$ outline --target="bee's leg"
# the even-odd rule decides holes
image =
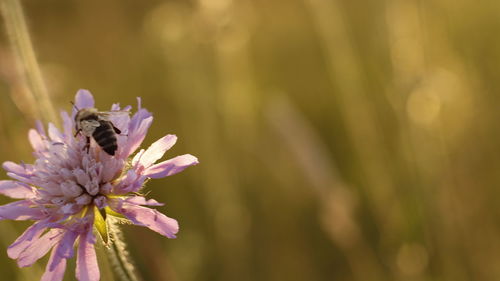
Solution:
[[[75,138],[81,131],[81,129],[78,129],[74,135]]]
[[[120,130],[113,125],[113,129],[115,132],[117,134],[121,136],[129,136],[127,135],[123,135],[121,134],[121,130]]]
[[[121,130],[120,130],[113,125],[114,126],[112,126],[114,131],[115,131],[116,134],[121,134]]]
[[[90,137],[86,137],[86,144],[84,148],[85,149],[87,150],[87,153],[89,153],[90,145]]]

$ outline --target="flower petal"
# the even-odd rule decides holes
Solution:
[[[139,111],[142,107],[142,99],[139,97],[137,97],[138,109]]]
[[[92,229],[91,230],[81,235],[78,248],[78,253],[76,269],[76,276],[79,281],[98,281],[100,278],[100,273],[97,261],[96,253],[94,247],[95,237],[92,233]]]
[[[143,176],[138,175],[135,171],[131,169],[126,174],[126,175],[121,178],[119,184],[117,184],[114,188],[112,192],[115,194],[123,194],[131,192],[135,192],[139,190],[143,187],[144,181],[148,178]]]
[[[140,145],[144,139],[148,130],[151,125],[153,120],[153,116],[150,116],[140,121],[136,129],[132,125],[132,129],[130,125],[129,126],[129,136],[127,144],[127,146],[129,154],[135,151]],[[131,124],[133,124],[132,122],[131,120]]]
[[[128,110],[119,110],[119,106],[118,109],[111,110],[115,112],[111,112],[107,118],[108,122],[110,120],[114,127],[118,128],[121,132],[120,134],[123,135],[127,135],[128,133],[128,127],[131,119],[130,116],[130,111]]]
[[[90,91],[89,91],[85,89],[79,89],[75,97],[75,105],[78,109],[89,108],[93,108],[94,106],[94,100],[93,96]]]
[[[11,197],[12,198],[18,199],[22,199],[29,198],[35,195],[35,189],[30,186],[19,182],[8,180],[1,180],[0,183],[0,194]]]
[[[152,166],[144,171],[143,175],[152,178],[160,178],[173,175],[182,171],[186,168],[190,166],[195,165],[199,163],[198,159],[194,156],[189,154],[185,154],[165,161]]]
[[[176,220],[168,217],[161,213],[156,210],[127,203],[123,202],[120,208],[114,210],[124,215],[129,219],[136,225],[148,227],[152,230],[169,238],[175,238],[179,228],[178,224]]]
[[[66,111],[61,111],[61,117],[63,121],[63,130],[66,143],[71,143],[74,141],[73,132],[74,124],[73,120]]]
[[[78,236],[78,233],[73,231],[68,230],[61,239],[56,253],[59,256],[63,258],[70,258],[73,256],[74,252],[74,245],[75,241]]]
[[[43,123],[39,120],[36,120],[35,122],[35,126],[36,130],[40,135],[45,137],[46,135]]]
[[[126,158],[138,148],[144,139],[153,119],[151,113],[144,109],[140,109],[139,111],[134,114],[130,121],[128,131],[128,137],[126,146],[120,154],[122,158]]]
[[[30,176],[25,176],[10,172],[7,172],[7,176],[11,178],[27,184],[35,184],[31,178]]]
[[[50,257],[49,261],[46,267],[46,270],[41,279],[41,281],[61,281],[63,280],[64,274],[66,267],[66,259],[64,259],[58,256],[57,255],[55,250],[53,250]]]
[[[3,169],[7,171],[8,172],[14,173],[21,176],[26,177],[30,177],[33,172],[33,167],[32,165],[22,164],[17,164],[11,161],[7,161],[2,164]]]
[[[32,219],[37,220],[44,218],[44,213],[40,209],[36,208],[32,208],[32,203],[26,200],[22,200],[0,206],[0,219],[23,220],[28,220]]]
[[[131,164],[132,166],[136,166],[139,162],[141,158],[145,151],[146,150],[142,149],[140,151],[135,154],[132,160]]]
[[[26,164],[22,163],[21,165],[10,161],[7,161],[2,164],[2,166],[7,172],[7,176],[27,184],[32,184],[32,178],[34,170],[34,169],[33,165]]]
[[[109,158],[106,162],[106,169],[104,169],[101,173],[101,182],[109,182],[111,181],[120,175],[126,162],[122,159],[116,158]]]
[[[162,206],[165,204],[161,203],[160,203],[153,199],[146,200],[146,198],[142,196],[134,196],[126,199],[124,201],[131,204],[138,205],[158,206]]]
[[[8,256],[13,259],[17,259],[21,253],[27,249],[32,243],[38,239],[40,235],[44,232],[47,226],[45,221],[39,221],[28,228],[21,236],[17,238],[15,242],[8,247],[7,252]]]
[[[40,152],[46,150],[46,144],[43,139],[43,138],[39,133],[38,131],[34,129],[30,129],[28,135],[29,140],[34,150],[39,153]]]
[[[164,155],[166,151],[170,149],[177,141],[177,136],[169,134],[163,137],[152,144],[149,147],[142,155],[139,160],[139,164],[143,166],[144,168],[148,168]]]
[[[48,129],[48,133],[50,138],[53,142],[62,142],[63,140],[63,136],[59,129],[52,123],[49,123]]]
[[[28,248],[19,255],[18,259],[18,263],[19,267],[26,267],[30,266],[35,262],[47,254],[49,250],[61,240],[62,235],[62,231],[59,229],[52,229],[44,235],[38,239],[33,242]]]

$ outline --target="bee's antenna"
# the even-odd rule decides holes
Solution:
[[[77,111],[79,111],[79,108],[75,105],[73,101],[70,101],[70,102]]]

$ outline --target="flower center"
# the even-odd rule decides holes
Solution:
[[[39,186],[42,197],[42,203],[51,205],[63,214],[68,215],[72,215],[81,211],[85,206],[94,205],[101,209],[105,207],[107,203],[107,196],[112,192],[113,186],[111,183],[115,178],[121,174],[125,161],[105,155],[101,157],[99,163],[95,158],[99,151],[90,151],[90,153],[83,149],[84,142],[78,141],[73,146],[69,144],[61,145],[53,145],[50,152],[37,160],[35,164],[36,168],[36,175],[35,185]]]

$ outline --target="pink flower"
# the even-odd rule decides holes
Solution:
[[[63,132],[49,123],[47,133],[39,122],[37,128],[29,130],[29,139],[33,147],[36,160],[34,164],[6,162],[2,166],[13,180],[0,180],[0,193],[20,201],[0,206],[0,220],[31,220],[36,221],[7,250],[8,256],[17,260],[19,267],[30,266],[51,250],[51,255],[44,274],[41,280],[63,280],[67,259],[72,258],[77,243],[77,257],[76,276],[78,280],[92,281],[101,279],[94,248],[95,241],[94,228],[107,242],[106,217],[113,216],[128,220],[134,224],[147,227],[169,238],[174,238],[178,230],[178,222],[153,209],[143,206],[158,206],[163,205],[152,199],[146,200],[139,192],[148,178],[161,178],[175,174],[198,162],[196,157],[186,154],[155,164],[175,143],[177,139],[175,135],[167,135],[155,142],[147,150],[141,149],[130,161],[130,157],[138,148],[144,139],[153,119],[152,114],[142,107],[138,98],[138,111],[130,118],[128,114],[112,115],[110,121],[122,132],[117,137],[118,149],[113,157],[101,149],[93,140],[88,151],[85,147],[87,141],[83,135],[74,136],[74,118],[77,110],[73,108],[72,117],[66,112],[61,113],[63,121]],[[79,90],[75,98],[75,105],[78,109],[95,107],[93,96],[87,90]],[[120,110],[119,105],[114,104],[110,110]],[[130,111],[129,106],[121,110]]]

